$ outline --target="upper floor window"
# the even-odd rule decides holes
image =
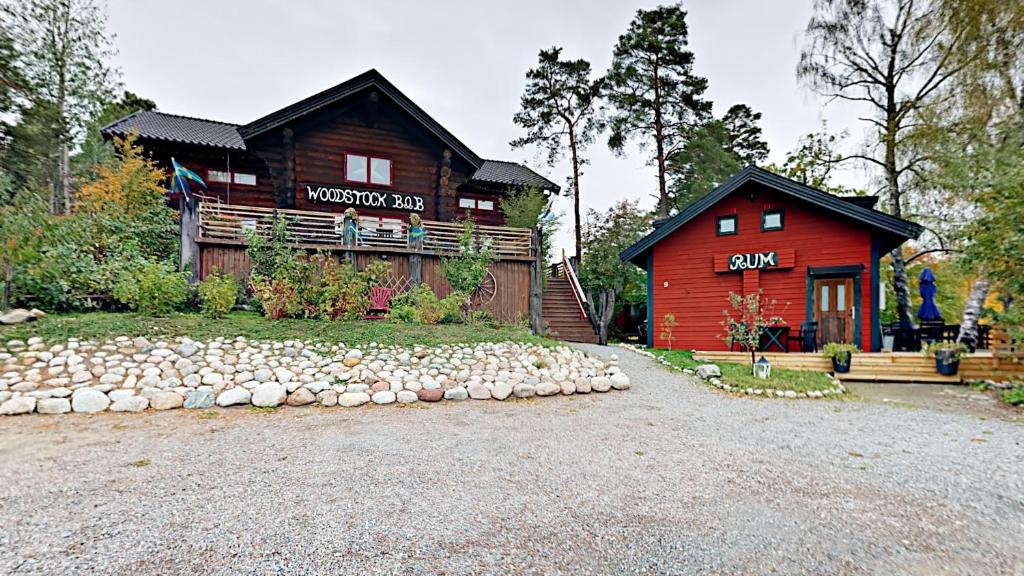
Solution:
[[[257,178],[255,174],[250,173],[232,172],[216,170],[207,170],[207,181],[217,183],[227,183],[231,182],[238,185],[249,186],[253,186],[257,185]]]
[[[390,186],[392,182],[392,161],[387,159],[356,154],[345,154],[345,180],[349,182],[366,183],[386,186]]]
[[[735,214],[728,216],[721,216],[717,218],[716,229],[716,233],[718,236],[731,235],[737,234],[738,230],[738,218]]]
[[[493,200],[486,200],[463,197],[459,197],[459,207],[464,208],[490,211],[495,209]]]
[[[782,230],[784,225],[784,211],[780,209],[775,209],[773,210],[765,210],[762,214],[762,218],[761,227],[762,231],[771,231]]]

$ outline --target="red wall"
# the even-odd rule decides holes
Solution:
[[[806,268],[863,264],[861,298],[856,311],[861,317],[861,346],[870,348],[871,310],[871,236],[869,231],[846,219],[828,214],[781,194],[748,183],[653,246],[653,324],[651,328],[655,347],[665,347],[667,342],[661,335],[660,325],[665,314],[674,313],[678,325],[673,330],[673,348],[708,350],[726,350],[721,322],[725,317],[722,311],[730,308],[728,300],[730,291],[743,293],[743,272],[714,273],[714,259],[716,255],[791,249],[795,251],[795,266],[789,269],[762,270],[758,273],[760,287],[768,298],[776,300],[775,312],[795,331],[805,319]],[[762,210],[784,208],[784,230],[763,233],[760,228]],[[738,214],[738,235],[716,236],[716,217]],[[756,198],[751,202],[749,193],[756,190]]]

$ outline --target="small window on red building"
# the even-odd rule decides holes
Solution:
[[[345,154],[345,180],[351,182],[366,183],[386,186],[390,186],[392,181],[392,160],[355,154]]]
[[[784,221],[784,212],[780,209],[775,209],[773,210],[765,210],[762,214],[762,231],[774,231],[783,229]]]
[[[738,217],[734,215],[729,216],[721,216],[717,218],[716,230],[717,236],[732,235],[738,234]]]

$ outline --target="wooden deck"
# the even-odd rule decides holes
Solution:
[[[980,351],[962,358],[958,376],[942,376],[936,372],[934,359],[921,353],[903,352],[862,353],[854,355],[850,373],[837,375],[841,381],[938,383],[957,384],[970,381],[985,380],[1005,381],[1013,379],[1024,380],[1024,353],[1019,352],[1007,353]],[[757,353],[758,358],[763,355],[774,367],[801,370],[828,372],[832,370],[830,360],[818,353]],[[694,354],[694,359],[715,362],[748,363],[751,356],[747,352],[699,351]]]

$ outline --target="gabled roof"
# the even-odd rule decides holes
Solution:
[[[476,183],[493,184],[504,186],[530,186],[539,188],[543,190],[549,190],[556,193],[560,190],[559,186],[527,167],[516,163],[496,160],[483,160],[483,163],[470,178],[470,182]]]
[[[409,114],[456,153],[463,157],[475,168],[479,168],[483,163],[482,159],[394,86],[375,69],[372,69],[326,90],[297,102],[240,127],[239,132],[243,138],[248,139],[298,119],[366,89],[372,88],[391,99],[402,109]]]
[[[237,125],[215,121],[169,114],[153,111],[139,111],[101,127],[100,132],[105,136],[118,136],[123,137],[134,131],[140,138],[154,140],[238,150],[245,150],[245,145],[239,133]]]
[[[727,181],[687,207],[648,235],[620,253],[620,259],[644,266],[644,256],[655,244],[748,182],[754,182],[804,201],[826,211],[849,218],[901,241],[918,237],[923,229],[917,224],[874,210],[754,166],[748,166]]]

